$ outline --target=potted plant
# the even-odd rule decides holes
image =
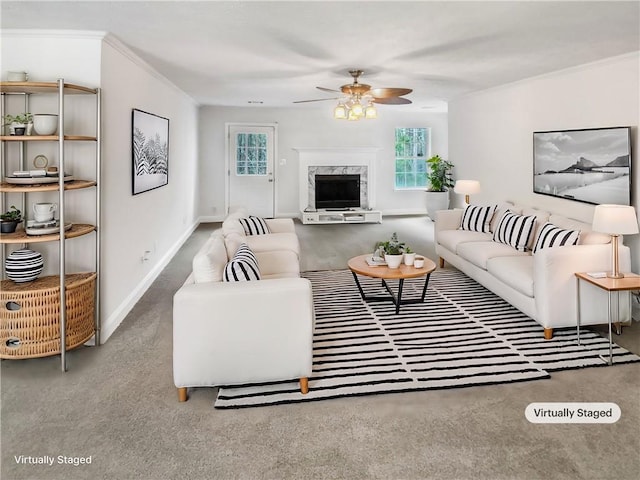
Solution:
[[[22,220],[21,211],[12,205],[8,211],[0,215],[0,228],[1,233],[12,233],[16,231],[17,226]]]
[[[412,250],[408,245],[404,250],[404,255],[403,260],[405,265],[412,266],[414,265],[415,257],[416,257],[416,253],[412,251]]]
[[[10,130],[9,135],[29,135],[31,132],[33,118],[32,114],[27,112],[22,114],[15,115],[4,115],[3,120],[4,121],[3,126],[9,126]]]
[[[446,210],[449,206],[449,193],[448,189],[454,186],[454,183],[451,171],[454,164],[443,159],[439,155],[435,155],[427,160],[428,173],[427,174],[428,188],[426,192],[426,199],[427,213],[431,219],[435,221],[435,212],[439,210]]]
[[[396,231],[391,236],[390,241],[382,242],[381,245],[384,250],[384,259],[387,264],[388,268],[394,269],[399,267],[402,262],[404,249],[405,244],[399,241]]]

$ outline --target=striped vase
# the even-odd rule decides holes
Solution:
[[[17,283],[34,281],[42,272],[44,265],[42,254],[32,250],[24,249],[14,251],[7,256],[5,260],[5,269],[7,277]]]

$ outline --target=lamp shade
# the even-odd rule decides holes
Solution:
[[[480,185],[479,181],[473,180],[456,180],[454,187],[454,192],[458,194],[462,194],[469,195],[476,194],[480,192]]]
[[[629,206],[606,204],[595,206],[592,228],[595,231],[609,234],[620,235],[627,235],[639,233],[639,228],[634,206]]]

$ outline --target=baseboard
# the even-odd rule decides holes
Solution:
[[[198,223],[206,223],[223,222],[225,218],[225,216],[215,215],[213,216],[202,216],[198,217],[197,222]]]
[[[411,215],[427,215],[426,209],[383,209],[382,212],[383,217],[386,215],[390,216]]]
[[[166,253],[137,286],[102,324],[101,329],[101,344],[105,343],[107,339],[111,336],[162,271],[168,264],[178,251],[199,225],[199,220],[192,224]]]

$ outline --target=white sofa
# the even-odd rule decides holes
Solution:
[[[493,233],[483,233],[460,229],[463,209],[437,211],[435,225],[435,247],[442,267],[446,261],[502,298],[543,326],[545,338],[551,339],[554,328],[577,326],[577,285],[575,272],[611,271],[612,259],[610,236],[592,231],[589,224],[532,208],[503,204],[498,207],[491,221],[491,232],[495,231],[499,220],[506,209],[522,215],[536,215],[536,222],[526,252],[521,252],[510,246],[492,240]],[[607,323],[607,293],[583,281],[580,287],[581,325]],[[542,249],[535,253],[531,253],[539,228],[547,221],[561,228],[581,231],[577,245]],[[620,292],[620,322],[630,321],[628,292]],[[619,245],[620,271],[630,271],[630,251],[628,247]]]
[[[207,387],[299,379],[302,393],[308,392],[308,379],[312,370],[312,341],[314,317],[311,283],[306,279],[300,278],[298,253],[294,250],[297,243],[292,219],[267,220],[269,227],[294,236],[279,250],[275,249],[283,240],[276,241],[268,234],[245,238],[247,244],[261,245],[266,250],[254,252],[258,261],[261,279],[256,281],[228,282],[222,280],[225,266],[243,240],[237,231],[225,236],[222,229],[215,231],[193,259],[193,272],[174,296],[173,311],[173,374],[180,401],[187,401],[187,387]]]

